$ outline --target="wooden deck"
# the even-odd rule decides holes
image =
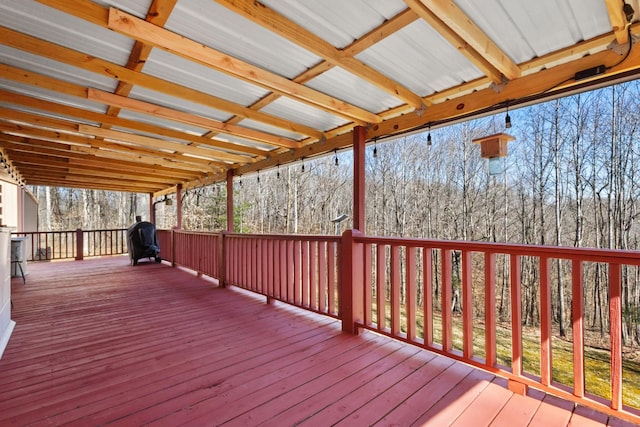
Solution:
[[[13,319],[18,323],[0,364],[0,426],[19,425],[182,425],[323,425],[546,426],[575,425],[584,426],[631,425],[533,390],[525,397],[508,392],[504,380],[443,357],[369,332],[356,336],[343,334],[338,321],[277,303],[269,305],[263,299],[235,289],[215,288],[211,282],[165,264],[143,263],[131,268],[126,257],[112,257],[81,261],[30,264],[26,283],[13,279]]]

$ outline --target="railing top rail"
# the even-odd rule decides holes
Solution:
[[[195,235],[218,235],[221,233],[218,231],[209,231],[195,230],[191,230],[173,229],[175,230],[167,229],[159,229],[156,231],[161,232],[170,232],[172,231],[178,234]]]
[[[56,231],[14,231],[10,234],[32,235],[37,234],[53,234],[72,233],[76,233],[78,230],[60,230]],[[101,229],[81,230],[84,232],[101,232],[122,231],[126,231],[126,228],[115,228],[111,229]]]
[[[242,238],[240,239],[256,238],[266,240],[282,240],[305,241],[311,240],[314,241],[339,242],[342,240],[341,236],[318,235],[308,234],[251,234],[231,233],[225,232],[225,237]]]
[[[491,253],[498,254],[512,254],[516,255],[566,259],[578,259],[591,262],[619,263],[633,265],[640,265],[640,251],[609,249],[585,248],[515,244],[468,241],[454,241],[430,239],[381,237],[354,235],[354,241],[359,243],[380,244],[417,247]]]

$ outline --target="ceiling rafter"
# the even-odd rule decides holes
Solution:
[[[301,146],[300,142],[285,138],[243,127],[188,113],[154,104],[125,97],[94,89],[87,90],[87,99],[130,110],[162,118],[209,129],[214,129],[220,132],[263,143],[288,148],[297,148]]]
[[[139,156],[155,157],[159,164],[169,165],[174,161],[173,166],[178,166],[174,163],[178,161],[185,163],[180,165],[181,168],[199,171],[213,171],[226,168],[226,164],[221,162],[191,157],[180,154],[174,154],[151,149],[120,144],[77,135],[19,125],[0,122],[0,132],[10,135],[41,139],[53,142],[60,142],[73,145],[72,149],[80,151],[87,149],[98,150],[95,154],[103,152],[99,150],[108,150],[122,155]]]
[[[69,145],[58,144],[40,140],[28,138],[15,137],[10,135],[0,135],[0,142],[2,142],[3,147],[9,150],[57,157],[68,160],[68,164],[92,168],[100,168],[106,170],[117,172],[119,171],[142,176],[161,176],[175,180],[186,180],[195,179],[201,177],[203,173],[187,172],[181,170],[149,165],[141,165],[135,163],[98,158],[94,155],[72,151]]]
[[[402,100],[417,110],[425,108],[421,97],[402,85],[377,71],[327,42],[306,29],[259,2],[252,0],[215,0],[220,4],[242,16],[295,43],[308,50],[333,65],[338,66],[367,81],[382,90]]]
[[[171,185],[175,180],[168,177],[154,175],[141,176],[138,174],[119,171],[112,171],[94,167],[87,167],[80,165],[72,165],[58,158],[50,158],[49,156],[30,153],[26,154],[18,151],[8,150],[9,154],[14,161],[21,169],[29,167],[34,168],[41,168],[44,166],[52,170],[48,171],[53,175],[56,173],[63,173],[69,175],[82,175],[88,178],[98,177],[143,183],[147,183],[164,186]]]
[[[277,92],[302,102],[352,121],[358,124],[378,123],[382,121],[380,117],[373,113],[303,85],[294,82],[286,78],[245,62],[165,29],[161,28],[114,8],[110,8],[108,28],[133,38],[166,50],[175,54],[197,62],[264,88]]]
[[[428,10],[450,30],[445,30],[439,23],[433,27],[447,38],[451,32],[459,37],[489,64],[491,64],[508,79],[512,80],[520,76],[520,70],[517,64],[503,51],[451,0],[419,0],[422,5]],[[457,48],[468,49],[465,45],[461,46],[456,46]]]
[[[437,1],[409,0],[404,0],[404,2],[462,54],[485,74],[496,84],[502,82],[503,75],[511,80],[520,76],[520,69],[503,53],[497,47],[485,34],[481,32],[461,10],[451,2],[450,8],[454,16],[442,16],[450,11],[443,5],[439,5]],[[477,39],[471,39],[472,35]],[[486,45],[482,46],[483,41]]]
[[[149,8],[146,18],[147,21],[159,26],[164,26],[178,0],[154,0]],[[150,55],[153,47],[136,41],[131,51],[126,67],[132,70],[140,72],[144,66]],[[119,81],[114,93],[121,96],[128,96],[135,86],[125,81]],[[117,107],[109,106],[106,113],[109,116],[119,116],[121,109]],[[109,128],[110,124],[102,124],[103,127]]]
[[[194,135],[189,133],[132,120],[113,117],[103,114],[29,97],[0,90],[0,100],[52,113],[62,114],[82,120],[87,120],[98,123],[106,123],[110,125],[152,134],[200,145],[201,144],[234,152],[247,154],[262,157],[268,157],[268,151],[235,143]],[[26,120],[34,124],[51,123],[53,128],[60,126],[63,130],[70,125],[63,120],[48,118],[34,114],[5,109],[9,117]],[[86,98],[87,91],[83,90],[83,98]],[[0,69],[0,77],[5,77],[2,72]]]
[[[123,181],[114,186],[114,179],[101,178],[89,179],[86,177],[78,177],[66,175],[60,176],[54,176],[42,174],[35,170],[30,173],[30,185],[55,186],[70,188],[78,188],[85,189],[89,187],[93,189],[111,191],[120,191],[144,193],[153,194],[164,186],[159,185],[151,185],[147,183]]]
[[[307,126],[299,124],[245,107],[212,95],[207,94],[166,80],[137,72],[108,61],[104,60],[40,39],[0,26],[0,43],[17,49],[22,50],[89,71],[145,88],[200,104],[272,126],[289,131],[313,137],[319,140],[323,138],[322,132]]]
[[[349,45],[343,49],[344,53],[350,56],[355,56],[376,43],[390,36],[420,18],[410,9],[406,9],[399,13]],[[309,81],[334,67],[330,62],[323,60],[297,76],[291,80],[303,84]],[[275,92],[272,92],[248,107],[254,110],[259,110],[276,101],[281,95]],[[351,131],[353,126],[350,124],[325,132],[326,139]],[[243,117],[236,116],[227,121],[227,123],[239,123]],[[413,109],[406,105],[402,105],[403,111],[409,111]],[[428,107],[431,103],[427,100],[423,98],[422,103]],[[313,142],[311,139],[304,142],[307,143]]]
[[[107,139],[117,142],[124,142],[139,145],[144,148],[148,148],[162,150],[168,150],[175,154],[188,154],[216,161],[233,162],[246,162],[248,158],[241,156],[217,150],[192,146],[170,141],[124,132],[82,124],[78,125],[78,131],[84,134]]]
[[[614,32],[618,44],[623,45],[629,43],[628,28],[629,23],[626,18],[625,14],[623,10],[624,1],[618,0],[604,0],[606,5],[613,32]]]

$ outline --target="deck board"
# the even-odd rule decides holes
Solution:
[[[507,390],[504,380],[450,359],[366,331],[357,336],[342,333],[339,321],[280,303],[266,304],[264,298],[232,288],[217,288],[213,282],[167,264],[143,263],[131,268],[126,257],[108,257],[77,262],[30,263],[26,284],[12,280],[14,332],[0,362],[0,425],[134,426],[217,425],[237,426],[338,425],[489,425],[628,425],[534,390],[527,396],[517,396]]]

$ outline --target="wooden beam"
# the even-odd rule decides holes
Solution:
[[[200,178],[204,174],[193,172],[185,171],[152,165],[142,165],[134,163],[117,160],[102,159],[90,154],[73,151],[70,145],[58,144],[26,138],[14,137],[7,135],[0,135],[0,146],[9,151],[21,152],[29,154],[43,155],[67,160],[69,166],[74,166],[119,172],[124,171],[129,174],[144,176],[160,176],[168,178],[174,181],[179,180],[186,180]]]
[[[383,23],[344,48],[343,50],[345,54],[353,57],[393,34],[401,30],[410,24],[416,21],[420,17],[412,9],[408,8]]]
[[[504,52],[452,1],[448,0],[419,0],[423,5],[476,52],[488,63],[491,64],[508,79],[512,80],[520,76],[520,70],[517,64],[513,62],[509,56]],[[441,31],[441,27],[437,26],[436,30]]]
[[[58,174],[77,176],[84,176],[88,178],[95,177],[114,179],[125,181],[133,181],[142,183],[159,184],[163,186],[167,186],[175,184],[176,180],[155,176],[125,173],[99,169],[93,167],[89,168],[77,166],[72,166],[65,162],[59,159],[41,159],[48,156],[42,156],[26,155],[10,151],[16,163],[27,173],[27,164],[32,168],[31,172],[39,170],[53,177]]]
[[[0,27],[0,43],[21,50],[58,61],[111,78],[117,79],[135,85],[200,104],[272,126],[319,139],[323,138],[323,133],[308,126],[299,124],[245,107],[215,96],[208,94],[162,79],[131,70],[114,63],[104,60],[9,29],[5,27]]]
[[[624,13],[623,8],[624,2],[619,0],[605,0],[610,22],[618,44],[623,45],[629,43],[628,30],[628,26],[629,24]]]
[[[201,136],[193,135],[189,133],[126,119],[118,118],[103,114],[51,102],[0,90],[0,100],[4,100],[9,103],[15,104],[50,112],[55,114],[73,117],[80,121],[88,121],[106,124],[161,136],[171,139],[185,141],[199,145],[201,144],[234,152],[248,154],[260,157],[267,157],[270,152],[265,150]],[[31,113],[8,109],[0,107],[3,115],[8,118],[57,129],[75,130],[78,123],[64,119],[56,119]],[[86,98],[86,88],[81,97]],[[0,77],[3,77],[1,70]]]
[[[308,50],[333,65],[338,66],[367,81],[382,90],[402,100],[414,108],[419,109],[424,108],[422,98],[407,88],[361,62],[332,45],[305,28],[288,19],[267,6],[253,0],[215,0],[237,14],[254,22]]]
[[[217,161],[248,163],[252,160],[249,158],[224,152],[217,150],[187,145],[181,143],[140,135],[107,129],[97,127],[88,125],[80,124],[77,129],[81,133],[98,137],[107,138],[111,140],[135,144],[143,147],[161,150],[168,150],[175,154],[188,154]]]
[[[174,154],[114,143],[106,141],[102,141],[82,136],[12,124],[0,122],[0,131],[10,135],[41,139],[48,141],[72,144],[72,150],[90,153],[103,157],[111,153],[116,159],[120,157],[135,161],[141,161],[145,158],[147,163],[156,164],[171,167],[178,167],[189,170],[206,172],[228,167],[225,163],[191,157],[180,154]]]
[[[90,183],[90,187],[86,179],[51,178],[39,176],[35,176],[26,182],[30,185],[53,186],[68,188],[78,188],[83,189],[90,188],[100,190],[124,192],[146,193],[150,193],[161,190],[161,187],[138,184],[119,183],[117,180],[96,180]]]
[[[288,148],[296,148],[301,145],[299,142],[289,139],[235,125],[219,122],[219,121],[142,101],[116,95],[95,89],[88,89],[87,98],[91,100],[158,117],[209,129],[214,129],[220,132],[267,144]]]
[[[110,8],[108,28],[127,36],[162,49],[220,71],[253,84],[269,89],[328,112],[359,123],[378,123],[382,121],[380,117],[373,113],[340,100],[243,61],[164,29],[153,25],[143,20],[114,8]]]
[[[419,18],[410,8],[391,18],[369,32],[343,49],[345,54],[351,56],[355,56],[375,44],[405,27]],[[303,84],[331,69],[334,65],[326,61],[322,61],[305,71],[291,80]],[[280,98],[280,93],[272,92],[249,106],[252,110],[260,110]],[[346,125],[327,132],[324,135],[327,139],[340,134],[348,132],[355,126],[352,122]],[[239,123],[243,117],[236,116],[228,120],[227,123]],[[406,105],[402,106],[404,112],[409,112],[412,108]],[[428,107],[430,103],[426,98],[421,102]],[[314,139],[305,141],[305,144],[314,142]]]
[[[438,16],[420,0],[404,0],[407,5],[419,16],[440,34],[464,56],[473,64],[477,67],[492,81],[497,84],[502,82],[502,72],[482,55],[469,45],[463,37],[454,31]]]

